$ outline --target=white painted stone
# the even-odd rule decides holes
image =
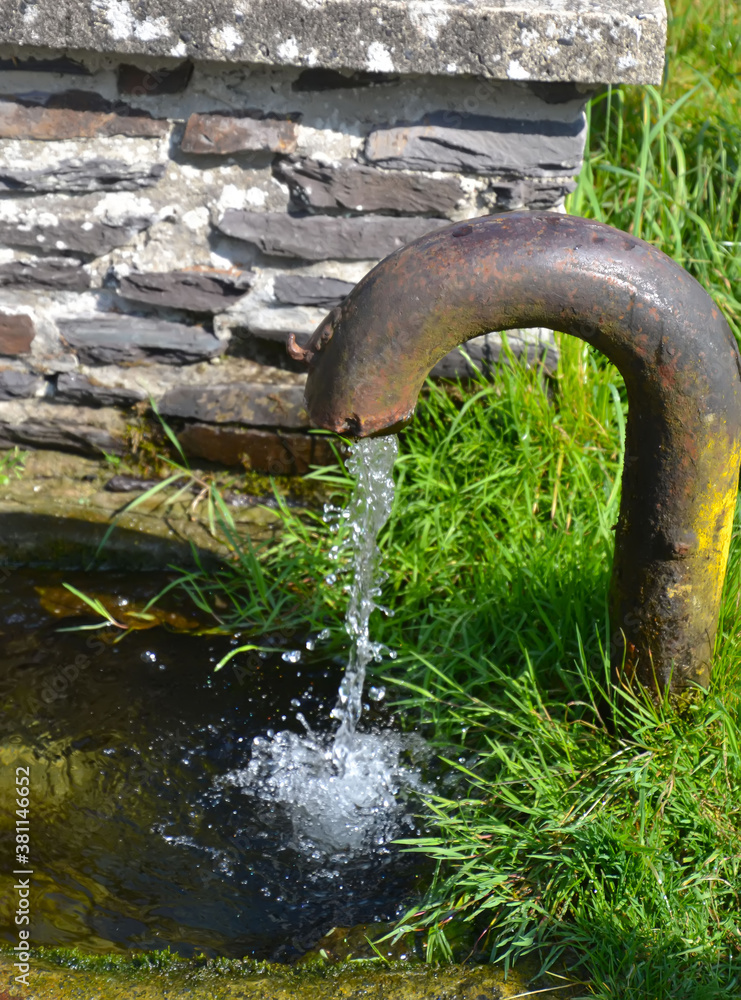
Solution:
[[[182,217],[182,222],[192,231],[198,231],[204,229],[208,226],[210,215],[208,208],[204,206],[200,206],[185,213]]]
[[[309,127],[302,124],[298,125],[296,130],[297,154],[301,156],[314,158],[322,157],[324,163],[335,164],[344,159],[353,157],[356,152],[361,149],[364,139],[361,129],[360,122],[356,122],[351,127],[355,134],[330,128],[319,128]]]
[[[256,187],[250,187],[245,193],[244,201],[247,205],[255,207],[262,207],[266,204],[267,197],[264,191]]]
[[[217,211],[221,212],[230,209],[242,209],[248,206],[247,192],[243,188],[231,183],[226,183],[223,188],[216,204]]]
[[[129,192],[109,192],[102,196],[93,209],[93,213],[96,217],[105,219],[112,222],[117,222],[134,215],[146,216],[155,214],[155,209],[149,198],[136,196]]]

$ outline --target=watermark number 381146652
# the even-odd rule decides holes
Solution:
[[[31,880],[33,873],[31,866],[31,848],[30,823],[31,809],[30,766],[16,766],[15,848],[14,889],[16,896],[15,925],[18,931],[18,943],[13,947],[16,954],[16,960],[14,964],[18,971],[15,981],[29,987],[30,964]]]

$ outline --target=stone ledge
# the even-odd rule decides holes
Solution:
[[[182,0],[143,0],[135,5],[127,0],[37,0],[32,4],[19,4],[17,0],[0,0],[0,12],[4,26],[2,42],[9,46],[31,46],[192,59],[316,67],[390,74],[476,75],[494,79],[596,83],[660,83],[663,71],[666,28],[664,0],[362,0],[213,0],[207,5],[182,4]]]

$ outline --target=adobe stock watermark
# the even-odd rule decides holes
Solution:
[[[13,964],[18,973],[15,977],[15,982],[29,987],[30,966],[31,920],[31,880],[33,875],[31,849],[31,806],[30,765],[16,765],[15,772],[15,852],[13,865],[15,904],[14,924],[17,929],[18,942],[13,946],[15,960]]]

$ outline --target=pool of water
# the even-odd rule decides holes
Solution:
[[[392,919],[420,890],[428,874],[419,856],[402,853],[387,840],[413,832],[414,796],[406,792],[390,802],[393,823],[372,823],[344,841],[326,831],[327,801],[304,796],[299,805],[274,790],[284,786],[287,766],[280,742],[324,740],[345,662],[329,660],[320,643],[307,651],[304,637],[292,637],[288,646],[303,650],[298,663],[276,651],[240,655],[217,674],[212,668],[236,641],[228,637],[179,633],[160,627],[133,632],[116,644],[107,632],[59,632],[60,628],[84,623],[84,618],[64,619],[53,597],[63,579],[85,590],[117,595],[118,603],[146,600],[162,586],[162,576],[81,577],[15,570],[0,579],[0,784],[0,879],[11,879],[14,833],[13,778],[18,764],[31,767],[32,940],[35,945],[74,945],[96,952],[169,947],[179,953],[289,960],[309,949],[329,928]],[[387,791],[392,800],[405,775],[416,773],[423,755],[418,743],[395,736],[383,701],[370,701],[361,737],[382,748],[394,777]],[[10,891],[0,901],[2,940],[16,942]],[[352,807],[363,813],[362,796]]]

